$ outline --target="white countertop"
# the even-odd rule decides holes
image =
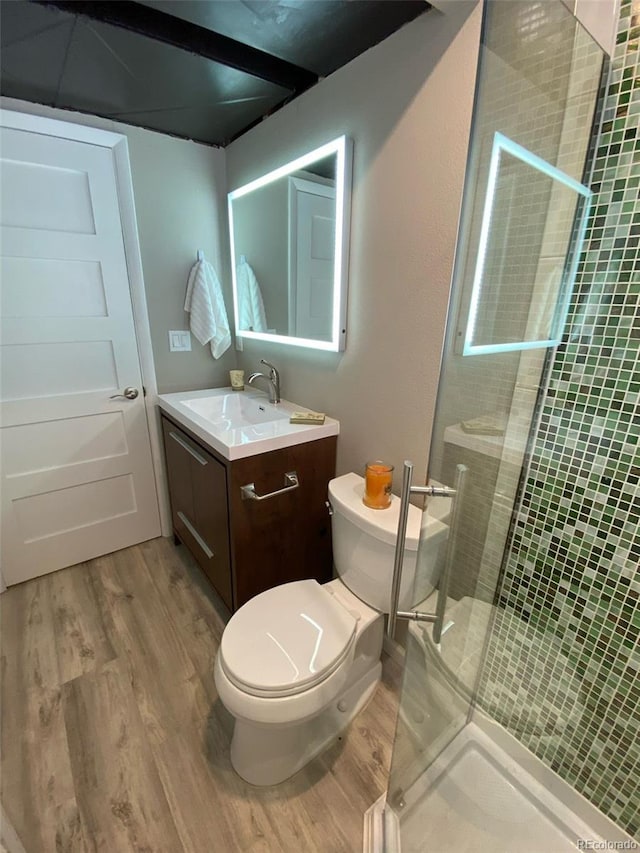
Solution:
[[[339,422],[327,416],[323,424],[291,424],[288,419],[293,411],[311,411],[307,407],[283,400],[278,404],[269,403],[267,394],[255,390],[234,392],[230,387],[158,395],[157,402],[160,408],[226,459],[234,460],[312,441],[339,434]],[[209,401],[212,414],[207,416],[190,408],[190,401]],[[207,402],[199,404],[204,411]]]

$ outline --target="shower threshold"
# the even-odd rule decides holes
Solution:
[[[636,842],[500,727],[489,721],[472,721],[464,727],[427,770],[404,794],[402,808],[396,811],[385,804],[384,796],[371,807],[365,816],[364,853],[516,853],[563,853],[580,849],[640,849],[640,842]]]

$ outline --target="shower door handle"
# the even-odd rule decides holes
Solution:
[[[461,506],[461,499],[463,492],[465,480],[468,469],[465,465],[459,463],[456,467],[455,493],[450,516],[444,567],[438,588],[436,607],[436,618],[433,629],[433,640],[436,645],[440,644],[443,628],[445,612],[447,603],[449,583],[452,569],[455,551],[455,534],[458,528]]]
[[[446,605],[450,572],[453,561],[453,533],[457,523],[460,503],[459,498],[461,494],[467,469],[465,465],[457,465],[456,488],[429,486],[412,486],[413,464],[409,461],[404,462],[397,536],[396,541],[393,575],[387,632],[388,637],[393,639],[398,618],[434,624],[433,635],[436,643],[440,642]],[[417,611],[399,611],[398,609],[409,506],[410,494],[419,494],[426,496],[453,498],[453,502],[444,568],[438,589],[436,613],[425,613]]]

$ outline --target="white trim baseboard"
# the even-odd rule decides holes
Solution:
[[[172,532],[172,527],[164,460],[162,436],[156,405],[158,391],[140,247],[127,137],[117,134],[108,134],[118,138],[113,151],[126,260],[128,270],[137,343],[145,393],[145,402],[162,534],[168,537]]]
[[[398,819],[396,815],[386,802],[387,793],[385,792],[365,813],[364,817],[363,838],[363,853],[400,853],[400,836]]]

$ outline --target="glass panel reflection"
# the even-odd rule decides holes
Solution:
[[[591,190],[500,133],[496,133],[494,139],[463,355],[469,355],[558,345],[564,323],[586,227]]]
[[[602,69],[602,52],[560,2],[512,4],[487,0],[475,108],[450,310],[429,459],[430,482],[453,487],[458,466],[468,467],[459,525],[440,517],[454,552],[441,643],[434,642],[432,625],[412,621],[405,629],[405,671],[388,792],[389,813],[396,818],[402,849],[452,851],[463,847],[453,831],[462,826],[470,849],[514,850],[512,827],[500,822],[510,809],[495,801],[490,785],[475,784],[466,770],[455,775],[472,753],[475,761],[482,751],[476,744],[465,759],[444,760],[481,718],[529,748],[550,748],[580,722],[584,707],[582,679],[550,630],[543,630],[528,613],[526,585],[515,604],[499,597],[507,570],[522,479],[529,463],[530,438],[540,419],[540,393],[545,387],[550,348],[561,340],[591,193],[582,183]],[[414,610],[434,612],[438,591],[415,596]],[[428,525],[423,522],[417,562],[429,551]],[[433,499],[427,499],[426,517],[437,517]]]

